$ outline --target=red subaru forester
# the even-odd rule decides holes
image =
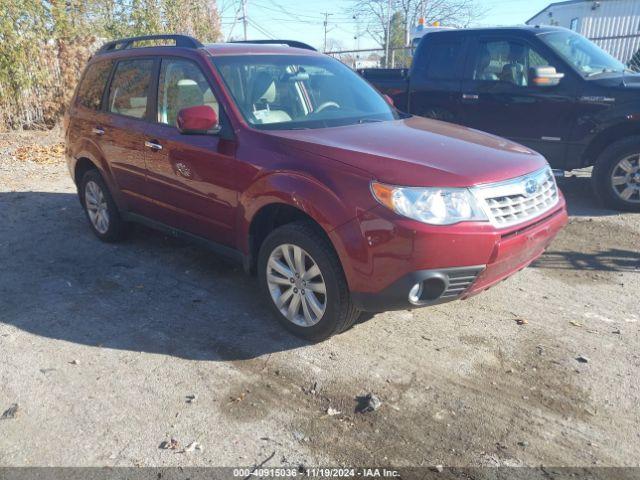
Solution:
[[[377,91],[341,62],[311,50],[289,46],[239,43],[204,45],[187,36],[168,35],[119,40],[107,44],[89,61],[65,120],[68,165],[93,232],[103,241],[121,240],[129,222],[141,222],[200,242],[242,263],[247,271],[257,274],[264,296],[283,325],[297,335],[318,341],[349,328],[361,312],[413,308],[469,297],[493,285],[537,259],[568,220],[564,201],[545,158],[521,145],[468,128],[398,113]],[[172,42],[165,46],[141,47],[138,42],[151,40]]]

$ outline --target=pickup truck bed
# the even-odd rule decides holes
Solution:
[[[407,95],[409,83],[409,70],[404,68],[400,69],[369,68],[367,69],[360,69],[356,71],[377,89],[381,92],[392,98],[396,107],[403,111],[407,111]]]

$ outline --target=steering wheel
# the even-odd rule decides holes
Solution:
[[[339,104],[333,101],[326,101],[318,106],[314,112],[316,114],[321,112],[327,108],[333,107],[334,108],[341,108]]]

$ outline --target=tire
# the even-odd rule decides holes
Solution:
[[[597,159],[592,172],[592,183],[597,197],[604,206],[617,210],[640,211],[640,136],[634,136],[616,142],[607,147]],[[622,194],[628,188],[635,189],[629,199],[625,199]],[[632,167],[628,173],[622,168],[621,162],[627,160],[627,165]],[[614,178],[626,183],[614,185]]]
[[[308,222],[295,222],[278,228],[270,233],[261,245],[258,258],[258,275],[261,290],[279,322],[288,330],[297,336],[313,342],[321,341],[350,328],[359,316],[359,311],[354,307],[343,271],[337,255],[329,241],[314,225]],[[292,308],[293,303],[295,310],[292,321],[283,311],[289,312]],[[324,306],[323,314],[317,315],[318,306]],[[298,258],[305,264],[303,268],[294,268],[299,265]],[[280,308],[276,303],[277,299],[283,302]],[[318,268],[319,273],[315,275],[314,263]],[[296,257],[296,248],[301,251],[300,256]],[[278,262],[277,269],[273,268],[273,261]],[[289,269],[283,273],[282,266]],[[297,271],[299,278],[293,278]],[[288,252],[288,262],[284,252]]]
[[[97,170],[92,169],[86,172],[81,179],[79,190],[80,199],[92,231],[100,240],[111,243],[122,240],[126,235],[128,231],[128,224],[123,220],[106,184],[100,174]]]

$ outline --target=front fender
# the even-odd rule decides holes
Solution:
[[[578,123],[577,136],[586,146],[582,159],[583,167],[593,164],[599,154],[607,145],[626,137],[640,134],[640,101],[629,101],[607,107],[600,105],[600,109],[591,116],[583,116]]]
[[[355,190],[366,189],[368,195],[368,182],[356,176],[341,172],[338,182],[342,187],[336,188],[335,183],[331,188],[318,179],[296,172],[277,171],[260,177],[247,189],[241,195],[239,201],[239,210],[240,214],[237,243],[245,253],[249,253],[249,231],[252,220],[261,209],[272,204],[284,204],[298,209],[304,212],[320,225],[327,234],[357,216],[358,212],[373,206],[373,198],[370,205],[357,206],[357,195],[350,196],[347,185],[351,185]]]

